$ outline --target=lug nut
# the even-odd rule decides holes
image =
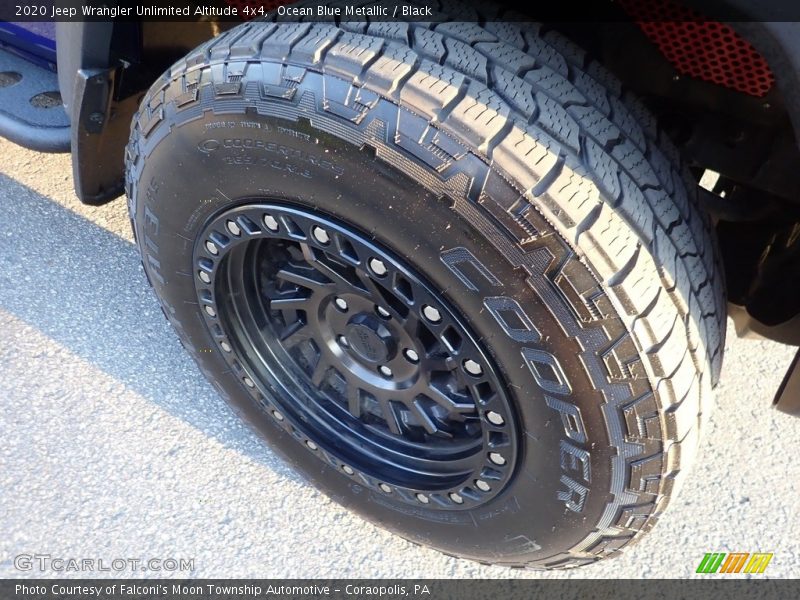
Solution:
[[[428,504],[430,500],[427,496],[421,493],[417,493],[415,496],[418,501],[424,504]]]
[[[206,283],[206,284],[210,283],[211,280],[209,275],[204,271],[198,271],[198,276],[202,282]]]
[[[454,502],[458,504],[462,504],[463,503],[463,499],[458,493],[452,492],[449,494],[449,498]]]
[[[342,335],[341,335],[339,336],[338,336],[337,340],[340,346],[347,348],[349,347],[349,343],[346,337]]]
[[[471,359],[467,359],[463,364],[464,370],[469,374],[476,377],[481,376],[483,372],[481,365],[475,361]]]
[[[435,308],[429,305],[425,305],[422,310],[423,316],[430,322],[435,324],[441,322],[441,315],[439,311]]]
[[[343,298],[337,297],[334,301],[335,305],[342,311],[347,311],[348,309],[348,304]]]
[[[313,451],[317,451],[318,447],[314,442],[310,440],[306,440],[305,443],[308,448]]]
[[[205,306],[205,311],[208,315],[212,317],[216,317],[216,312],[213,307],[209,306]]]
[[[506,464],[506,460],[501,454],[494,452],[489,453],[489,460],[493,463],[501,466]]]
[[[379,487],[384,493],[391,493],[392,490],[390,486],[385,483],[381,483],[380,482]]]
[[[235,236],[239,236],[241,234],[241,230],[239,226],[233,221],[229,220],[226,222],[226,226],[229,232]]]
[[[278,421],[283,421],[284,419],[283,415],[279,412],[277,410],[273,410],[272,412],[272,416]]]
[[[498,413],[494,411],[488,411],[486,415],[487,420],[494,425],[500,426],[505,424],[503,417]]]
[[[223,341],[220,345],[223,350],[227,353],[231,352],[231,348],[229,344],[228,343]]]
[[[354,474],[354,470],[350,467],[347,465],[342,465],[342,469],[346,474],[351,476]]]
[[[405,358],[410,362],[415,364],[419,362],[419,356],[417,352],[412,349],[405,349],[404,354]]]
[[[254,388],[255,386],[254,382],[248,377],[244,377],[243,380],[246,386],[251,387],[249,388]]]
[[[475,485],[478,489],[482,491],[487,492],[491,490],[491,486],[485,481],[479,479],[475,481]]]
[[[327,231],[315,225],[312,229],[312,234],[315,239],[321,244],[326,245],[330,243],[330,237]]]
[[[392,377],[393,374],[392,369],[385,365],[381,365],[379,368],[380,373],[386,377],[388,378]]]
[[[206,241],[205,246],[209,253],[216,256],[219,252],[217,247],[214,243],[210,241]]]
[[[368,263],[371,270],[378,276],[382,276],[387,275],[388,271],[384,263],[380,260],[376,258],[371,258]]]
[[[376,309],[377,314],[381,317],[385,319],[389,319],[391,315],[386,309],[380,306],[377,306]]]
[[[273,232],[277,232],[279,228],[279,224],[275,218],[268,214],[265,214],[263,218],[263,222],[268,229]]]

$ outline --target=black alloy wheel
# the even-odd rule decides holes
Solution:
[[[219,346],[246,387],[262,402],[271,404],[271,414],[313,451],[348,475],[407,502],[445,508],[471,508],[494,497],[511,477],[516,456],[517,436],[513,409],[489,359],[468,327],[419,274],[355,230],[315,212],[279,204],[253,203],[231,209],[214,218],[199,237],[195,255],[198,300]]]

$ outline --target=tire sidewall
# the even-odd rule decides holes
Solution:
[[[441,198],[363,149],[309,123],[262,117],[206,113],[201,119],[169,124],[172,131],[152,147],[133,172],[136,231],[148,276],[181,338],[204,372],[237,411],[305,476],[334,499],[407,538],[457,555],[495,562],[537,559],[570,549],[593,530],[609,500],[611,454],[602,407],[602,396],[593,386],[582,363],[580,346],[559,323],[564,308],[549,305],[525,283],[529,274],[511,264],[488,240],[504,232],[480,230],[452,209],[453,199]],[[207,222],[222,210],[259,199],[285,202],[321,211],[363,232],[415,267],[466,319],[508,383],[519,421],[520,449],[516,473],[507,488],[489,503],[472,510],[437,510],[405,504],[361,485],[321,460],[274,422],[230,371],[198,311],[192,257],[198,234]],[[534,323],[542,338],[537,344],[514,341],[485,307],[486,297],[513,297]],[[569,394],[562,396],[540,384],[523,356],[526,348],[554,357],[568,382]],[[442,251],[464,247],[503,284],[498,286],[473,275],[470,286],[442,261]],[[564,422],[565,414],[554,408],[553,399],[575,405],[585,437],[581,445]],[[564,477],[581,482],[581,511],[567,509],[565,498],[572,498]]]

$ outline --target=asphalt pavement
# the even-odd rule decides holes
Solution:
[[[122,197],[103,207],[84,207],[74,197],[69,156],[32,153],[0,139],[0,577],[39,576],[343,577],[464,578],[487,577],[568,577],[619,578],[692,576],[705,552],[774,552],[767,577],[800,576],[799,460],[800,421],[770,409],[770,400],[793,354],[793,349],[769,342],[736,339],[731,329],[715,411],[695,466],[678,497],[652,533],[619,558],[578,570],[555,573],[527,572],[482,566],[412,545],[365,522],[309,487],[232,414],[186,355],[164,318],[142,272]],[[177,571],[67,572],[20,569],[19,554],[101,560],[108,567],[114,559],[193,559],[192,567]]]

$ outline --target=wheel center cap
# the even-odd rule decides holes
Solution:
[[[377,317],[364,312],[353,317],[348,323],[345,330],[345,336],[353,352],[366,362],[377,364],[391,360],[396,352],[396,342],[390,331]]]

